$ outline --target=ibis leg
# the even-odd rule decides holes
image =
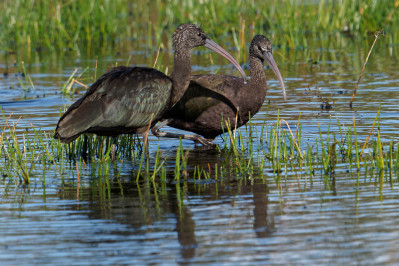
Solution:
[[[168,124],[168,120],[165,120],[160,123],[152,128],[151,131],[155,136],[159,137],[176,138],[180,138],[194,141],[196,143],[194,144],[200,143],[205,146],[211,146],[213,145],[212,141],[214,140],[209,140],[202,137],[198,135],[178,134],[169,132],[160,131],[161,128]]]
[[[117,147],[117,139],[118,138],[114,137],[112,138],[113,142],[111,149],[111,160],[114,161],[115,161],[116,157]]]
[[[142,133],[143,138],[144,150],[147,157],[149,154],[148,139],[149,130],[146,131]]]

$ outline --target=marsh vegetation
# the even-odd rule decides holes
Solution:
[[[90,262],[125,262],[133,258],[135,262],[211,262],[213,257],[227,263],[245,257],[248,261],[317,262],[341,262],[378,263],[399,260],[396,252],[399,242],[391,237],[399,218],[394,210],[398,204],[399,150],[397,139],[398,117],[397,76],[399,1],[227,1],[128,1],[60,1],[23,0],[0,2],[0,44],[0,89],[2,114],[0,121],[1,224],[6,236],[0,258],[8,263],[27,250],[36,255],[34,263],[58,263],[70,251],[77,256],[68,260],[72,264],[85,259]],[[287,91],[287,103],[282,102],[279,84],[269,69],[265,68],[269,90],[264,105],[245,127],[227,131],[215,140],[216,146],[212,148],[196,147],[191,141],[150,138],[149,157],[144,156],[142,141],[136,135],[122,135],[115,139],[92,135],[80,137],[71,144],[65,145],[52,138],[58,118],[67,107],[83,95],[89,85],[108,69],[117,65],[150,66],[170,74],[173,62],[171,36],[177,25],[187,21],[199,24],[248,70],[248,44],[255,34],[265,34],[274,44],[274,57],[283,76]],[[221,58],[200,48],[192,57],[193,73],[219,73],[233,75],[237,73]],[[365,68],[352,109],[349,103],[376,32],[384,28],[384,33],[376,43]],[[24,236],[40,237],[41,249],[23,242]],[[109,158],[113,142],[118,146],[116,161]],[[60,257],[45,256],[51,246]],[[269,255],[257,253],[258,249],[270,251]],[[87,241],[80,241],[76,235],[83,235]],[[369,243],[371,233],[377,241]],[[112,253],[115,247],[120,253]]]

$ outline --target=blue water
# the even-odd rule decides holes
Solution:
[[[169,175],[174,169],[174,159],[179,140],[159,140],[150,136],[150,154],[154,155],[158,146],[166,159],[167,179],[163,181],[142,178],[137,182],[134,167],[127,161],[111,164],[109,174],[97,174],[96,166],[89,163],[77,173],[74,162],[66,162],[61,175],[53,169],[34,169],[30,185],[20,185],[17,177],[10,178],[4,175],[0,182],[0,261],[2,265],[54,264],[58,265],[107,264],[246,264],[331,264],[360,265],[395,264],[399,262],[398,207],[399,203],[398,178],[395,173],[387,172],[381,177],[376,169],[358,171],[347,163],[338,162],[335,174],[326,177],[320,169],[311,175],[296,165],[297,171],[284,171],[279,175],[274,174],[266,159],[262,175],[256,172],[245,176],[237,173],[235,161],[227,154],[214,149],[195,148],[190,141],[183,141],[183,147],[188,154],[188,175],[178,183]],[[275,55],[287,89],[287,102],[283,103],[278,82],[267,68],[269,90],[265,105],[252,121],[260,128],[267,111],[267,101],[271,100],[266,124],[275,123],[278,109],[280,118],[285,119],[294,131],[300,114],[303,148],[309,142],[311,146],[321,130],[324,138],[330,123],[330,132],[339,132],[338,121],[343,128],[353,125],[355,118],[359,140],[364,141],[370,131],[381,103],[380,133],[383,140],[396,140],[399,110],[397,59],[399,49],[393,48],[388,49],[382,44],[375,47],[360,84],[353,109],[348,106],[368,49],[352,46],[339,50],[321,50],[322,60],[316,66],[291,51],[284,51],[285,58]],[[76,67],[89,69],[81,81],[89,85],[94,72],[102,73],[117,62],[121,64],[127,60],[123,56],[132,55],[131,62],[149,66],[150,60],[143,57],[141,53],[123,52],[119,56],[105,55],[99,57],[97,71],[91,57],[67,58],[54,62],[33,57],[31,64],[25,63],[36,88],[29,87],[17,66],[6,68],[2,61],[0,73],[8,71],[8,76],[0,76],[0,104],[6,117],[12,114],[11,122],[19,120],[17,129],[22,131],[32,125],[37,129],[52,132],[61,112],[84,93],[85,88],[78,88],[79,93],[70,97],[63,96],[59,91]],[[201,58],[202,54],[193,54],[194,73],[217,70],[225,62],[216,60],[216,67],[209,68],[207,60]],[[193,173],[196,165],[210,171],[210,179],[197,180]],[[213,170],[216,165],[224,165],[229,175],[216,177]],[[334,107],[329,110],[321,109],[322,101],[327,101]],[[230,67],[222,68],[221,73],[237,75]],[[223,146],[223,138],[217,138],[215,142]],[[0,165],[5,162],[3,149]],[[2,118],[0,125],[5,126]]]

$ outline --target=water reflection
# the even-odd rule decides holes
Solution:
[[[109,185],[99,184],[103,178],[96,178],[92,180],[85,186],[71,186],[63,185],[58,192],[59,197],[64,200],[77,200],[82,203],[71,207],[75,210],[84,211],[89,219],[96,220],[109,220],[115,223],[129,225],[133,230],[125,230],[122,234],[134,235],[136,240],[144,237],[145,241],[152,241],[147,235],[160,234],[173,228],[180,248],[180,262],[187,262],[196,257],[196,250],[200,244],[197,236],[198,232],[203,240],[203,223],[212,224],[214,219],[221,221],[228,227],[233,226],[241,227],[245,220],[252,220],[252,226],[253,234],[258,238],[263,238],[273,235],[274,225],[273,217],[268,215],[268,194],[269,190],[265,180],[254,177],[245,179],[227,178],[218,181],[213,174],[210,179],[200,181],[196,180],[188,180],[180,182],[153,182],[149,180],[140,182],[120,180],[129,180],[132,176],[121,176],[117,178],[111,178]],[[208,211],[204,212],[200,209],[211,210],[225,209],[228,203],[233,212],[237,200],[246,202],[235,211],[252,210],[244,220],[237,220],[237,224],[227,216],[209,216]],[[203,157],[198,155],[205,153],[196,151],[189,158],[190,167],[208,166]],[[226,158],[219,153],[212,152],[215,162],[220,165],[225,163]],[[200,221],[200,229],[197,228],[196,221]],[[223,230],[218,233],[223,234]]]
[[[158,146],[167,159],[165,166],[168,172],[166,180],[142,178],[138,184],[132,165],[125,161],[122,170],[117,167],[107,176],[101,176],[95,169],[82,173],[80,184],[76,179],[75,168],[68,163],[62,168],[66,182],[61,185],[61,177],[50,169],[32,168],[32,185],[25,189],[7,182],[7,176],[2,178],[0,213],[0,261],[23,264],[106,264],[213,263],[217,262],[237,264],[255,263],[308,264],[386,264],[398,261],[398,179],[390,169],[385,172],[369,166],[369,172],[355,172],[355,166],[337,160],[337,172],[325,177],[320,169],[311,175],[290,173],[280,179],[280,183],[265,171],[263,178],[254,171],[240,171],[237,162],[246,158],[236,158],[227,152],[197,148],[190,142],[183,142],[184,151],[188,150],[187,173],[180,182],[174,182],[175,153],[180,142],[176,140],[161,140],[151,137],[151,151],[154,155]],[[354,103],[354,110],[347,106],[369,48],[349,41],[344,50],[321,49],[302,52],[278,49],[275,58],[285,79],[288,96],[287,104],[281,101],[279,84],[267,70],[269,90],[265,104],[253,120],[259,133],[268,108],[267,103],[271,102],[266,123],[274,123],[278,116],[288,121],[294,130],[300,113],[303,148],[328,130],[339,133],[338,118],[343,130],[356,119],[358,140],[363,141],[369,133],[381,101],[380,133],[383,140],[397,136],[399,109],[396,84],[399,80],[397,65],[399,47],[386,48],[382,43],[377,44],[369,61]],[[8,76],[0,75],[1,106],[7,118],[12,112],[15,120],[21,119],[17,128],[31,127],[31,123],[37,128],[53,131],[61,110],[82,96],[83,88],[78,95],[62,96],[59,91],[76,67],[90,68],[81,82],[91,84],[96,68],[96,55],[79,58],[67,55],[61,58],[43,54],[35,54],[26,65],[35,85],[35,90],[25,90],[20,84],[20,68],[15,63],[22,60],[11,54],[7,64],[0,64],[0,73],[7,71]],[[99,57],[97,75],[117,63],[127,62],[123,55],[131,54],[133,64],[150,65],[154,61],[147,53],[123,51],[119,57],[110,52]],[[210,62],[202,55],[193,55],[193,70],[196,74],[218,69],[221,63],[209,68]],[[322,111],[320,98],[309,93],[309,87],[331,100],[332,109]],[[165,50],[164,69],[168,66],[169,51]],[[204,170],[200,179],[194,174],[195,168]],[[221,74],[232,74],[232,70],[221,67]],[[224,145],[223,139],[217,138],[216,143]],[[252,169],[259,169],[256,161]],[[221,166],[227,170],[221,173]]]

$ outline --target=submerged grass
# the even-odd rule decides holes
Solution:
[[[196,160],[199,151],[185,148],[181,141],[174,154],[165,156],[159,147],[154,155],[146,156],[140,143],[135,135],[124,135],[117,138],[108,138],[95,136],[81,137],[69,145],[65,145],[52,138],[52,134],[33,128],[23,133],[16,129],[18,122],[10,123],[10,117],[4,117],[3,126],[0,138],[0,170],[4,180],[18,184],[41,183],[46,185],[46,177],[50,172],[65,183],[73,177],[79,182],[86,175],[101,179],[105,176],[109,176],[112,168],[115,175],[119,175],[122,167],[131,164],[132,178],[138,180],[148,180],[166,182],[173,180],[178,183],[193,180],[197,182],[206,182],[228,178],[245,179],[273,177],[274,181],[281,187],[288,176],[295,177],[298,181],[302,179],[311,185],[317,175],[325,182],[327,189],[331,189],[337,172],[353,171],[357,172],[361,171],[374,175],[375,171],[380,173],[379,178],[388,177],[387,181],[379,180],[376,184],[382,185],[387,182],[392,186],[398,183],[399,165],[399,146],[391,141],[387,143],[382,142],[379,131],[373,135],[374,139],[361,141],[357,135],[355,122],[336,133],[328,131],[322,133],[313,141],[301,143],[300,120],[296,126],[279,119],[272,124],[255,125],[250,122],[245,129],[234,131],[227,129],[225,144],[211,152],[219,154],[220,159],[201,161]],[[117,160],[112,162],[110,154],[113,144],[118,144]],[[360,148],[365,144],[361,142],[367,143],[367,148],[360,152]],[[109,179],[104,179],[104,185],[108,186]],[[291,129],[296,127],[295,135]]]

